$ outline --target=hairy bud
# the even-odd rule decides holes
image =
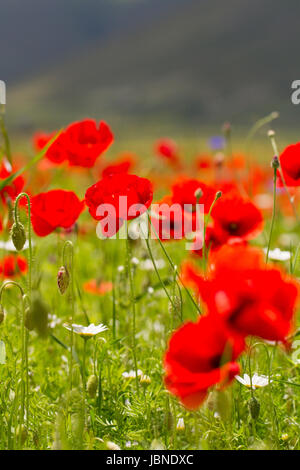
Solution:
[[[68,271],[66,267],[65,266],[61,266],[59,270],[57,276],[57,282],[60,293],[63,295],[66,291],[69,285],[70,281],[70,276]]]
[[[16,222],[12,225],[11,232],[11,238],[14,245],[17,251],[21,251],[23,248],[25,244],[26,240],[26,234],[24,226],[20,222]]]
[[[260,412],[260,404],[257,399],[253,396],[249,401],[248,406],[249,404],[249,408],[250,414],[253,420],[257,420]]]

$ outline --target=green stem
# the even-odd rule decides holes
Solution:
[[[74,334],[73,327],[75,312],[74,287],[74,247],[71,241],[68,240],[64,243],[62,256],[63,260],[63,265],[67,267],[70,273],[71,277],[71,319],[70,342],[70,368],[69,372],[70,376],[70,390],[72,390],[73,382],[73,358],[74,338]],[[67,262],[66,257],[67,249],[69,249],[70,255],[69,262]]]
[[[134,285],[132,272],[131,259],[131,252],[129,243],[129,239],[128,230],[127,231],[126,242],[127,264],[127,270],[129,279],[130,287],[130,293],[132,313],[132,351],[134,364],[135,374],[135,379],[137,392],[139,395],[139,386],[137,362],[136,353],[136,315],[135,300]]]
[[[31,299],[32,285],[32,242],[31,221],[31,205],[30,198],[28,194],[24,192],[21,192],[17,197],[15,201],[14,210],[14,218],[16,223],[19,223],[19,217],[18,206],[20,199],[24,197],[27,199],[28,211],[28,233],[29,253],[28,262],[29,266],[28,275],[28,288],[29,296]]]
[[[178,278],[186,292],[192,302],[197,310],[200,315],[201,311],[199,306],[196,302],[188,289],[183,282],[178,272],[178,271],[170,257],[163,245],[158,235],[154,226],[153,226],[149,212],[147,210],[148,218],[148,219],[154,234],[156,238],[159,243],[161,248],[165,255],[171,267],[175,273],[177,278]]]
[[[267,250],[266,259],[266,263],[268,263],[269,255],[273,231],[275,218],[276,216],[276,194],[277,174],[277,168],[274,168],[274,179],[273,198],[273,207],[271,225],[270,232]]]

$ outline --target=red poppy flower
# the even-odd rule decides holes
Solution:
[[[54,231],[55,229],[60,227],[66,229],[70,228],[77,220],[84,207],[84,202],[79,200],[75,193],[68,191],[58,189],[36,195],[31,200],[32,225],[36,234],[40,236],[46,236]]]
[[[227,241],[227,237],[225,236],[223,231],[219,231],[210,223],[206,228],[205,235],[205,247],[206,253],[209,251],[213,251],[219,248]],[[192,250],[194,253],[200,257],[202,257],[203,253],[203,231],[197,234]]]
[[[63,132],[59,136],[53,144],[49,148],[46,155],[50,160],[56,163],[60,163],[67,160],[71,166],[77,166],[90,168],[94,166],[96,160],[110,145],[113,141],[113,135],[109,127],[105,122],[101,121],[98,128],[96,121],[88,119],[80,122],[73,123]]]
[[[287,186],[300,186],[300,142],[295,144],[289,145],[282,153],[279,158],[282,171],[285,182]]]
[[[200,272],[194,269],[191,265],[185,266],[184,270],[185,276],[193,286],[206,304],[210,315],[214,313],[226,320],[227,326],[245,336],[250,335],[257,336],[267,340],[284,341],[292,328],[298,294],[298,287],[295,281],[288,277],[278,269],[264,265],[261,252],[257,249],[241,245],[233,246],[226,245],[211,256],[210,262],[211,264],[210,275],[208,279],[204,279]]]
[[[222,196],[212,210],[212,216],[216,230],[223,233],[226,238],[242,238],[246,240],[254,238],[262,231],[263,225],[263,217],[261,211],[249,200],[247,200],[236,194],[229,194]]]
[[[196,168],[199,170],[204,170],[212,168],[213,166],[212,156],[209,154],[200,154],[196,157],[195,164]]]
[[[125,174],[114,174],[104,178],[86,190],[85,200],[90,213],[93,218],[101,222],[103,235],[110,237],[115,234],[126,220],[131,220],[139,216],[146,211],[152,201],[153,195],[151,182],[147,179],[139,177],[135,175]]]
[[[172,196],[165,196],[164,198],[152,206],[152,212],[151,221],[154,228],[153,235],[157,234],[161,241],[176,240],[183,239],[187,233],[191,233],[193,230],[193,221],[192,214],[185,212],[184,211],[179,203],[172,203]]]
[[[25,183],[23,176],[19,176],[13,180],[13,182],[3,188],[0,192],[0,196],[3,202],[6,203],[7,198],[14,200],[22,191],[24,187]],[[0,166],[0,181],[5,179],[12,174],[15,169],[13,169],[8,161],[5,158]]]
[[[195,194],[197,190],[200,190],[202,194],[199,200],[199,204],[204,204],[204,213],[208,213],[211,206],[214,200],[216,193],[214,189],[204,183],[199,181],[195,179],[182,179],[176,183],[172,187],[172,202],[180,204],[183,209],[185,205],[190,205],[192,212],[196,213],[196,207],[197,199]]]
[[[6,256],[0,260],[0,277],[4,278],[8,278],[12,279],[17,277],[24,273],[28,270],[28,266],[27,261],[24,257],[19,255],[17,256],[11,255],[7,255],[9,256]]]
[[[95,295],[99,295],[101,296],[107,293],[112,291],[113,286],[112,282],[108,281],[104,282],[105,281],[99,282],[95,279],[93,279],[88,281],[83,284],[83,289],[84,291]]]
[[[54,132],[50,133],[40,132],[36,132],[33,137],[33,144],[36,151],[39,151],[43,149],[47,144],[55,135],[56,133]]]
[[[195,409],[201,405],[207,396],[209,389],[214,385],[218,384],[223,387],[231,382],[235,375],[239,373],[239,366],[235,361],[245,347],[244,341],[241,336],[234,334],[228,334],[221,320],[217,320],[212,316],[208,315],[200,318],[197,323],[190,322],[185,324],[174,333],[170,339],[168,349],[165,356],[164,365],[166,373],[165,380],[166,386],[170,392],[180,398],[181,402],[189,409]]]
[[[130,154],[126,155],[125,153],[125,155],[121,157],[118,161],[115,162],[110,165],[107,165],[102,171],[102,178],[114,174],[127,173],[133,168],[135,164],[135,160],[133,156]]]
[[[172,165],[177,166],[177,167],[182,165],[180,165],[180,160],[178,152],[178,147],[176,143],[176,142],[171,139],[167,138],[162,138],[155,143],[155,151],[156,155],[168,162]]]

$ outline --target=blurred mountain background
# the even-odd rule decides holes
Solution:
[[[17,128],[54,128],[66,124],[70,121],[88,116],[107,120],[122,131],[131,125],[150,125],[199,126],[220,125],[225,119],[240,124],[252,122],[274,110],[281,111],[281,125],[298,129],[300,118],[300,107],[291,104],[291,82],[300,78],[299,59],[299,30],[300,4],[298,0],[134,0],[0,0],[0,78],[7,83],[7,112],[9,124]]]

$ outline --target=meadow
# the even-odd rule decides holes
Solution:
[[[156,139],[118,139],[107,125],[83,120],[51,134],[38,132],[20,144],[10,140],[3,119],[0,178],[0,449],[76,449],[96,450],[187,449],[194,450],[299,449],[300,341],[297,323],[300,231],[299,220],[300,150],[288,134],[282,136],[276,120],[279,137],[271,131],[275,115],[270,115],[242,135],[236,136],[228,124],[213,139],[207,131],[177,143],[158,134]],[[145,206],[143,213],[131,218],[117,206],[117,234],[130,232],[131,237],[99,237],[101,217],[97,221],[96,206],[101,203],[113,203],[120,193]],[[184,216],[194,225],[197,203],[204,207],[204,224],[200,229],[201,250],[186,250],[186,240],[174,236]],[[163,240],[159,216],[151,211],[151,202],[179,203],[184,213],[168,215],[171,226],[171,240]],[[141,222],[149,229],[154,228],[154,238],[138,237]],[[186,214],[184,203],[192,205],[192,210]]]

